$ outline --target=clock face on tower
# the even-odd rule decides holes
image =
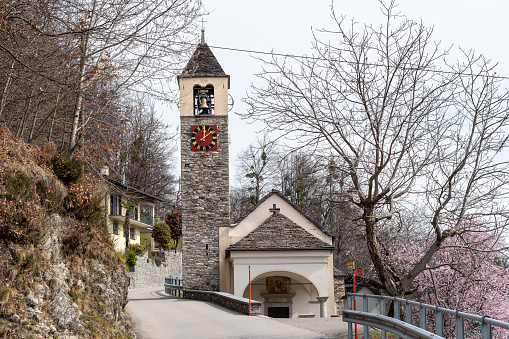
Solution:
[[[191,128],[191,151],[217,151],[217,125],[192,125]]]

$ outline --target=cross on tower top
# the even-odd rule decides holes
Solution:
[[[201,43],[204,44],[205,42],[205,33],[204,35],[205,31],[204,24],[206,22],[208,21],[206,21],[202,18],[200,21],[202,25],[201,32]]]
[[[273,207],[268,210],[274,214],[279,212],[280,210],[280,208],[277,208],[275,203],[274,205],[273,203]]]

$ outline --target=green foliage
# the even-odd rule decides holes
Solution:
[[[132,211],[137,207],[137,205],[131,202],[126,201],[122,200],[121,199],[120,203],[124,209]]]
[[[126,249],[126,256],[127,258],[126,263],[129,267],[134,266],[136,266],[137,262],[137,259],[136,250],[131,247],[133,246],[131,246]]]
[[[174,212],[169,212],[166,216],[166,224],[169,226],[170,230],[171,239],[174,241],[175,245],[175,250],[178,245],[179,239],[181,238],[182,234],[182,212],[183,211],[179,210]]]
[[[159,221],[154,225],[152,232],[152,236],[157,243],[161,245],[169,243],[171,240],[171,232],[170,228],[165,222]]]
[[[173,242],[169,242],[169,243],[162,244],[161,247],[165,250],[169,250],[176,249],[175,244],[174,246]]]
[[[151,234],[149,233],[142,233],[144,234],[140,234],[140,244],[145,248],[149,248],[151,243]]]
[[[132,244],[128,247],[136,254],[134,255],[141,255],[143,252],[144,251],[144,247],[140,244]]]
[[[124,262],[126,262],[126,257],[123,253],[119,252],[116,252],[121,260]]]
[[[58,178],[67,185],[78,182],[83,176],[84,172],[84,167],[77,159],[70,157],[68,153],[65,152],[60,154],[55,155],[51,160],[53,171]]]

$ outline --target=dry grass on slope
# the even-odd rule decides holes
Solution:
[[[59,155],[54,144],[47,143],[40,149],[17,140],[4,126],[0,124],[0,337],[19,337],[50,338],[69,335],[76,335],[87,338],[128,338],[132,335],[129,322],[123,312],[127,299],[128,278],[125,272],[125,266],[113,249],[104,221],[104,212],[101,203],[103,197],[99,191],[100,182],[88,175],[81,176],[79,162]]]

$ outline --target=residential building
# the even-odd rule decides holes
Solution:
[[[106,180],[108,189],[106,190],[104,202],[108,229],[111,235],[115,250],[121,252],[125,251],[126,237],[128,235],[130,244],[139,244],[141,234],[151,234],[155,221],[155,205],[160,202],[164,202],[164,200],[146,193],[109,177],[108,169],[106,167],[102,169],[102,174]],[[130,230],[124,233],[124,226],[126,215],[126,209],[122,204],[123,201],[134,204],[135,208],[130,212]]]

